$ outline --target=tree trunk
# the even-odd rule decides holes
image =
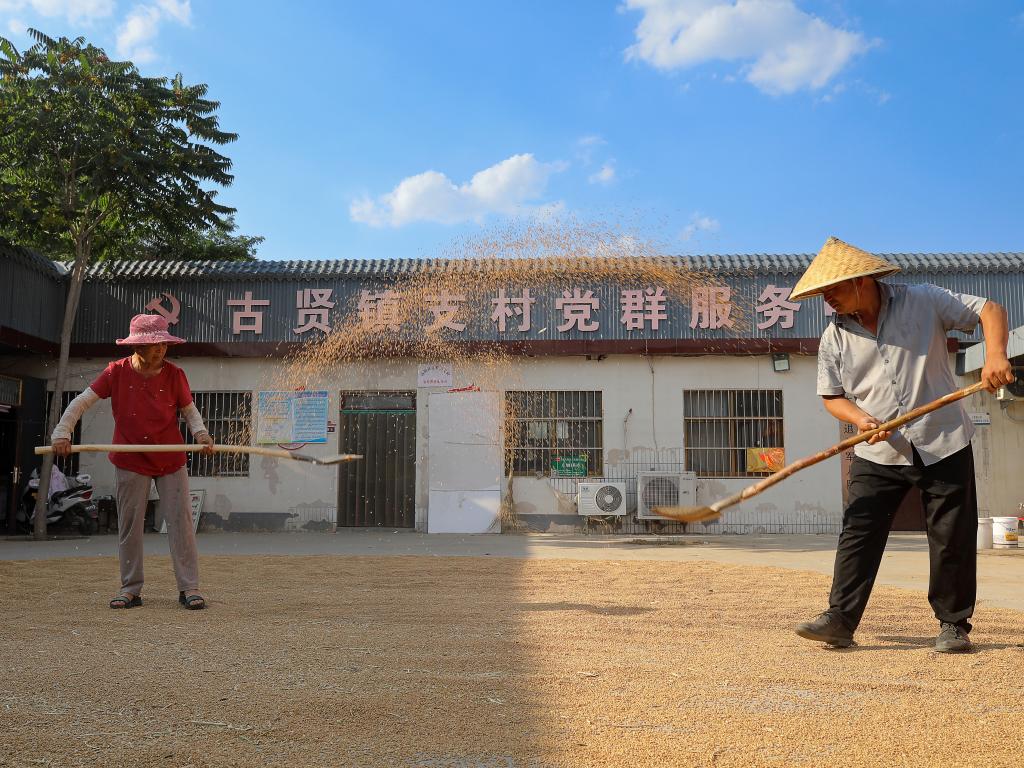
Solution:
[[[59,360],[52,401],[47,415],[45,439],[51,434],[59,419],[62,409],[63,394],[66,382],[71,338],[86,268],[88,264],[91,243],[79,237],[76,241],[76,255],[71,274],[61,332]],[[55,458],[52,453],[44,455],[40,473],[33,530],[34,538],[38,540],[44,539],[46,535],[48,499],[51,473]]]

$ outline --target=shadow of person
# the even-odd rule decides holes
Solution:
[[[887,635],[874,638],[879,644],[863,645],[855,643],[848,648],[828,648],[832,650],[838,652],[901,650],[934,651],[935,638],[931,636],[897,636]],[[1024,643],[1000,642],[972,642],[970,649],[964,653],[970,654],[1015,648],[1024,649]]]

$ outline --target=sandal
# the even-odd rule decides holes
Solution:
[[[127,593],[123,593],[110,600],[109,605],[110,609],[125,609],[142,606],[142,598],[138,595],[132,595]]]
[[[181,591],[179,594],[179,603],[190,610],[197,610],[204,609],[206,606],[205,599],[199,594],[190,595],[186,596],[185,592]]]

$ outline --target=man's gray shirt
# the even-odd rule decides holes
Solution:
[[[949,291],[930,284],[912,285],[879,283],[881,303],[876,336],[859,324],[853,315],[838,315],[821,336],[818,357],[817,393],[821,396],[845,395],[879,423],[890,420],[958,389],[951,370],[946,333],[955,329],[970,333],[975,329],[987,299]],[[913,462],[912,445],[928,466],[968,446],[975,429],[959,401],[925,415],[898,429],[889,440],[870,445],[865,442],[854,447],[856,455],[882,465],[907,465]]]

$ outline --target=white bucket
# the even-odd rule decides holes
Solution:
[[[978,519],[977,540],[977,550],[993,549],[993,531],[992,518],[983,517]]]
[[[997,548],[1006,547],[1016,547],[1018,542],[1017,525],[1017,517],[992,517],[992,536],[993,546]]]

